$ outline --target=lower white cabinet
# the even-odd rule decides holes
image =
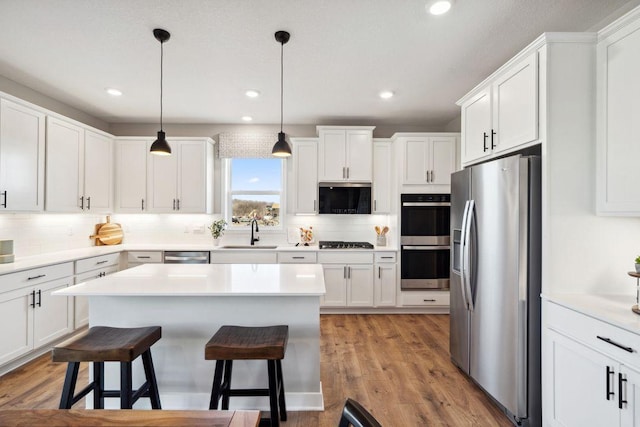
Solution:
[[[0,295],[0,350],[0,365],[6,363],[71,332],[73,328],[73,312],[70,298],[50,295],[56,290],[72,285],[73,267],[72,262],[50,266],[32,269],[0,276],[0,287],[3,291]]]
[[[210,252],[210,264],[274,264],[278,263],[278,257],[276,252],[265,249],[241,249],[239,250],[225,249],[215,250]]]
[[[409,307],[428,307],[432,306],[437,307],[448,307],[450,304],[450,294],[448,290],[446,291],[405,291],[401,292],[402,306]]]
[[[640,335],[636,335],[612,325],[550,302],[544,302],[543,316],[546,320],[543,335],[542,369],[543,375],[543,417],[545,426],[640,426],[640,355]]]
[[[127,268],[129,268],[144,264],[151,263],[163,263],[163,256],[162,251],[129,251],[127,254]]]
[[[318,262],[322,264],[325,278],[326,293],[321,299],[321,307],[370,307],[374,306],[373,277],[373,253],[349,253],[332,251],[331,253],[318,253]]]
[[[117,272],[119,268],[120,253],[115,253],[83,259],[75,261],[75,284],[95,279]],[[74,327],[77,329],[88,324],[89,320],[88,297],[73,297],[74,301]]]
[[[376,263],[374,267],[374,305],[377,307],[387,307],[396,305],[397,281],[397,275],[396,252],[381,252],[375,254],[375,259]]]

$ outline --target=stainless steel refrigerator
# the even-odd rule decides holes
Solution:
[[[465,169],[452,175],[451,202],[450,351],[452,361],[467,374],[498,403],[514,423],[529,426],[541,426],[540,329],[541,212],[540,157],[517,155],[496,160]]]

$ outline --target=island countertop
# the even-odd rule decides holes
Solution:
[[[145,264],[104,277],[56,291],[53,295],[76,296],[304,296],[325,295],[325,288],[322,264]]]

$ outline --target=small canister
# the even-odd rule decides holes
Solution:
[[[382,234],[378,234],[376,238],[376,246],[386,246],[387,242],[386,235]]]

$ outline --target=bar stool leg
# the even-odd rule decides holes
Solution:
[[[149,349],[142,354],[142,360],[146,378],[149,385],[148,391],[152,409],[161,409],[161,406],[158,388],[151,353]]]
[[[214,377],[211,396],[210,401],[209,410],[218,409],[218,404],[220,397],[220,391],[222,384],[222,378],[224,362],[223,360],[216,361]]]
[[[132,409],[132,366],[131,362],[121,362],[121,372],[120,379],[121,383],[120,388],[121,388],[120,393],[121,409]]]
[[[222,410],[229,410],[229,402],[231,386],[231,378],[232,374],[233,360],[226,360],[224,363],[224,379],[222,387]]]
[[[279,397],[280,419],[283,421],[287,421],[287,415],[285,397],[285,390],[284,386],[282,369],[281,360],[276,360],[277,374],[277,381],[279,388]]]
[[[274,360],[267,360],[268,368],[269,395],[270,405],[270,418],[272,427],[278,427],[279,425],[278,399],[277,392],[277,383],[276,364]]]
[[[62,395],[60,400],[59,409],[71,409],[72,404],[73,400],[78,373],[79,367],[80,362],[69,362],[68,365],[63,387]]]
[[[104,362],[93,362],[93,409],[104,409],[104,397],[103,393],[104,389]]]

